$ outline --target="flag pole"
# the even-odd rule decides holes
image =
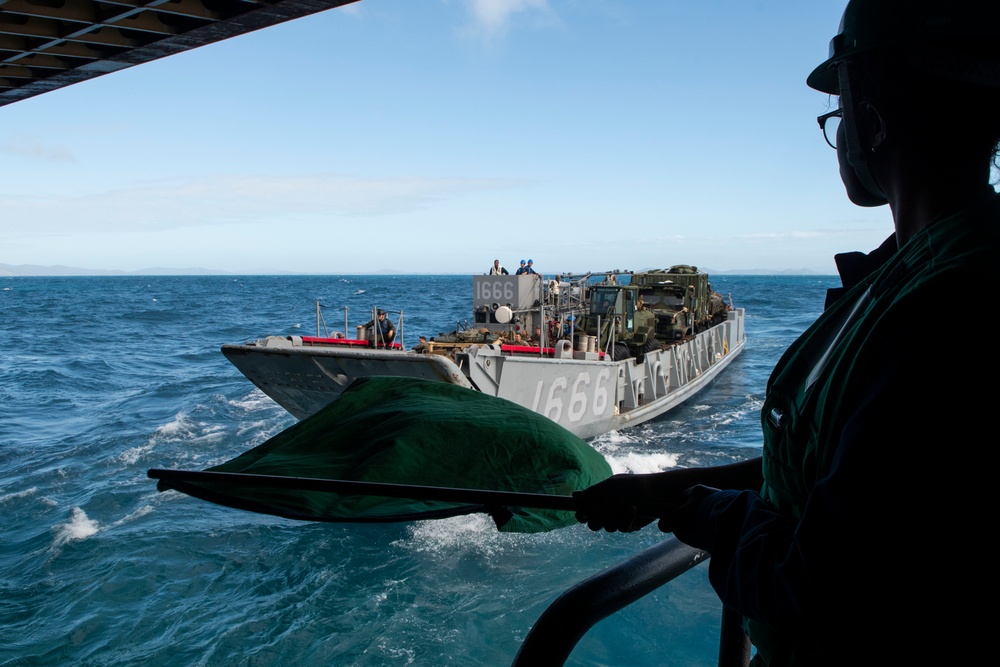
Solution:
[[[577,511],[577,500],[570,495],[561,495],[443,487],[317,478],[267,475],[212,471],[193,471],[162,469],[148,469],[148,478],[161,480],[160,489],[171,488],[171,482],[203,484],[221,484],[327,492],[348,495],[377,496],[492,506],[501,506],[570,511]]]

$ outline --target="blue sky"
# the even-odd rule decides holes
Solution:
[[[542,273],[654,268],[683,263],[716,270],[797,269],[834,273],[834,252],[874,249],[893,229],[888,208],[862,209],[849,204],[839,180],[835,152],[825,144],[814,118],[836,103],[803,83],[810,70],[824,59],[843,10],[845,0],[363,0],[349,5],[0,107],[0,262],[133,271],[152,267],[201,268],[240,273],[483,273],[496,257],[510,269],[529,256]]]

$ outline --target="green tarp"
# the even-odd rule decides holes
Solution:
[[[327,407],[232,460],[208,470],[219,472],[329,479],[546,494],[567,495],[611,476],[611,469],[603,457],[587,443],[545,417],[506,400],[445,383],[402,377],[368,377],[357,381]],[[574,515],[569,511],[476,505],[268,487],[264,485],[161,480],[159,489],[172,488],[218,504],[301,520],[372,522],[405,521],[447,517],[488,511],[502,532],[539,532],[575,524]]]

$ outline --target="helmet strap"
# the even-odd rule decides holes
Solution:
[[[849,109],[853,121],[842,123],[846,138],[847,160],[856,173],[859,182],[873,198],[872,206],[878,206],[887,203],[888,200],[872,174],[868,160],[868,156],[862,144],[860,136],[860,124],[857,120],[857,109],[854,105],[849,79],[849,66],[847,61],[841,61],[838,65],[839,92],[842,109]]]

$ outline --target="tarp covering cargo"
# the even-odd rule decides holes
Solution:
[[[568,496],[611,475],[611,469],[602,456],[588,444],[548,418],[508,401],[447,383],[400,377],[372,377],[357,380],[331,405],[241,455],[208,471],[244,474],[507,491]],[[236,508],[302,520],[370,522],[405,521],[448,517],[479,512],[489,512],[500,530],[508,532],[539,532],[575,524],[573,512],[565,511],[348,494],[256,484],[251,477],[240,483],[160,479],[159,490],[175,489],[205,500]]]

